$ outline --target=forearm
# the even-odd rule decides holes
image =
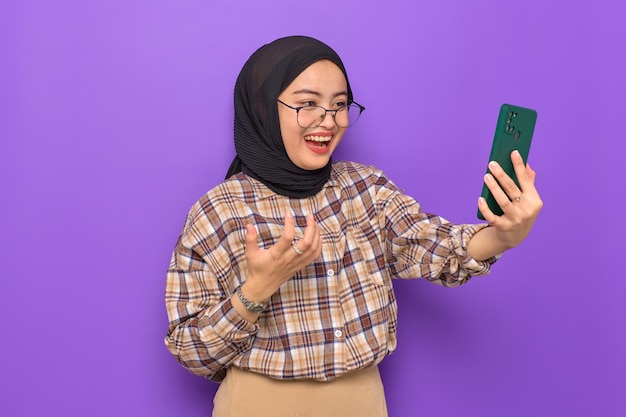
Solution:
[[[493,227],[485,227],[476,233],[470,240],[467,246],[467,254],[476,260],[483,261],[500,254],[512,248],[501,241],[497,235],[497,230]]]
[[[230,300],[227,300],[218,306],[212,307],[211,311],[207,311],[176,324],[172,324],[165,340],[166,345],[170,351],[185,368],[194,373],[213,380],[218,375],[244,352],[248,351],[252,345],[257,329],[255,325],[243,319]]]

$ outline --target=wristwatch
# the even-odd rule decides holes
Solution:
[[[252,301],[248,299],[244,296],[240,285],[236,290],[237,295],[244,306],[247,310],[255,314],[259,314],[266,309],[269,303],[260,303]]]

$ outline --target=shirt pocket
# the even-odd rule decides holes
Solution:
[[[391,280],[386,266],[385,253],[384,248],[381,242],[380,235],[370,224],[362,224],[357,227],[350,227],[346,232],[345,237],[346,241],[345,246],[345,254],[351,253],[348,262],[352,261],[356,274],[360,277],[375,285],[391,287]]]

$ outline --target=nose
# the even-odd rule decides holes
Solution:
[[[324,127],[328,129],[330,129],[334,127],[335,123],[334,117],[336,112],[333,110],[325,110],[325,112],[319,125]]]

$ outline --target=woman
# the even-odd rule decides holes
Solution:
[[[214,402],[214,416],[387,416],[384,394],[377,365],[396,348],[396,305],[391,279],[421,277],[446,286],[461,285],[474,275],[486,274],[499,254],[519,244],[528,234],[543,204],[534,186],[535,173],[516,154],[512,155],[520,188],[494,163],[485,181],[505,212],[496,217],[481,198],[478,205],[490,225],[454,225],[437,216],[421,212],[418,202],[402,193],[380,170],[351,162],[333,162],[331,157],[348,127],[356,122],[364,108],[355,102],[342,61],[330,47],[309,37],[286,37],[264,46],[253,54],[242,69],[235,86],[235,143],[237,154],[225,181],[209,192],[191,210],[173,254],[167,279],[166,300],[170,323],[165,345],[184,367],[197,374],[221,383]]]

